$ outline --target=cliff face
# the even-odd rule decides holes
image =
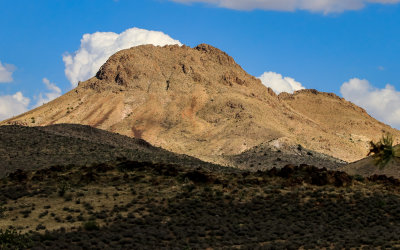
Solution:
[[[2,122],[1,124],[19,124],[31,126],[40,126],[61,123],[77,123],[87,125],[133,137],[144,139],[154,145],[179,153],[187,154],[205,160],[224,163],[222,155],[235,155],[262,143],[280,138],[285,138],[295,144],[348,161],[362,159],[367,153],[369,140],[379,138],[384,130],[397,136],[400,132],[373,119],[360,108],[334,95],[310,90],[276,96],[271,89],[267,88],[256,78],[246,73],[229,55],[209,45],[202,44],[194,48],[175,46],[156,47],[151,45],[140,46],[121,51],[111,56],[94,77],[85,82],[80,83],[78,87],[53,101],[17,117]]]

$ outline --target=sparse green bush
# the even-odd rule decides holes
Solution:
[[[303,146],[299,144],[297,146],[297,150],[302,151],[303,150]]]
[[[93,206],[89,203],[87,202],[83,202],[83,205],[85,209],[89,211],[89,210],[93,210]]]
[[[205,193],[209,193],[213,190],[209,187],[211,186],[206,186],[203,188],[203,192]]]
[[[64,181],[62,181],[58,187],[58,195],[61,197],[63,197],[68,189],[70,189],[70,187],[69,183],[68,183]]]
[[[32,211],[28,209],[22,211],[20,211],[20,214],[22,214],[24,218],[28,218]]]
[[[48,213],[48,210],[45,210],[45,211],[39,214],[38,217],[38,218],[42,218],[47,215],[48,215],[49,211]]]
[[[354,176],[354,179],[358,181],[362,182],[366,179],[362,176],[357,174],[357,175]]]
[[[97,225],[96,221],[92,220],[90,220],[83,223],[83,228],[88,231],[92,231],[100,229],[99,228],[98,223]]]
[[[45,230],[46,228],[46,226],[45,226],[41,223],[37,225],[36,230],[37,231],[41,230]]]

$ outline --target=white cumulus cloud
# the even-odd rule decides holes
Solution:
[[[42,81],[46,86],[46,87],[49,92],[45,93],[40,93],[37,99],[38,99],[36,105],[34,105],[34,108],[42,105],[60,96],[61,96],[61,89],[55,84],[50,82],[47,78],[43,78]]]
[[[170,0],[179,3],[186,3],[199,2],[211,4],[220,7],[242,10],[262,9],[263,10],[291,11],[300,10],[305,10],[313,12],[324,12],[322,13],[342,12],[348,10],[356,10],[361,9],[370,3],[381,4],[392,4],[399,3],[400,0]]]
[[[281,93],[282,92],[292,93],[295,91],[299,90],[304,89],[304,88],[301,83],[290,77],[284,77],[280,74],[273,72],[264,72],[259,78],[265,86],[269,87],[277,94]]]
[[[81,40],[81,44],[79,49],[73,53],[67,53],[63,55],[63,60],[65,64],[65,73],[68,79],[74,87],[77,86],[78,82],[86,80],[94,76],[99,69],[106,61],[109,57],[118,51],[139,45],[150,44],[161,46],[172,44],[182,45],[179,41],[173,39],[169,36],[161,32],[156,31],[152,31],[136,28],[131,28],[119,34],[112,32],[98,32],[91,34],[84,34]]]
[[[29,98],[23,96],[22,92],[18,92],[13,95],[8,95],[0,96],[0,120],[3,120],[22,113],[27,111],[30,100]]]
[[[15,66],[10,64],[2,64],[0,60],[0,83],[5,83],[12,82],[13,80],[12,75],[15,70]]]
[[[45,84],[48,91],[44,93],[40,93],[37,97],[33,98],[37,100],[35,105],[30,105],[31,101],[30,98],[26,97],[19,91],[12,95],[6,95],[0,96],[0,121],[7,119],[25,112],[31,108],[35,108],[56,98],[61,95],[61,89],[54,84],[50,82],[47,78],[43,78],[42,81]]]
[[[365,109],[369,114],[375,118],[396,128],[400,129],[400,91],[397,91],[394,86],[388,84],[382,89],[372,86],[369,81],[363,79],[353,78],[347,82],[343,83],[340,89],[342,96],[346,99]]]

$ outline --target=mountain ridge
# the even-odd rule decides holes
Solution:
[[[61,123],[74,123],[87,125],[132,137],[144,139],[153,145],[178,153],[184,153],[204,160],[221,164],[226,164],[224,157],[241,153],[263,143],[280,138],[289,138],[293,145],[301,144],[305,148],[350,162],[363,158],[368,153],[369,141],[379,139],[383,132],[389,132],[399,139],[400,132],[372,118],[362,109],[333,94],[309,90],[298,91],[293,94],[284,94],[276,95],[271,89],[264,86],[259,79],[248,74],[226,53],[210,45],[202,44],[194,48],[175,45],[160,47],[149,45],[139,46],[117,52],[101,67],[95,77],[81,83],[74,89],[62,96],[40,107],[21,115],[2,122],[0,125],[11,124],[20,124],[30,126],[42,126]]]

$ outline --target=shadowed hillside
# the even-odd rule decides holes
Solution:
[[[212,167],[216,165],[203,162],[195,158],[183,155],[172,153],[160,148],[153,147],[148,143],[141,139],[137,139],[101,130],[88,126],[68,124],[62,124],[43,127],[0,126],[0,177],[4,176],[8,173],[13,172],[17,169],[28,170],[33,170],[58,165],[66,166],[69,165],[88,165],[126,159],[141,161],[163,163],[177,163],[192,166],[197,166],[206,165]]]

